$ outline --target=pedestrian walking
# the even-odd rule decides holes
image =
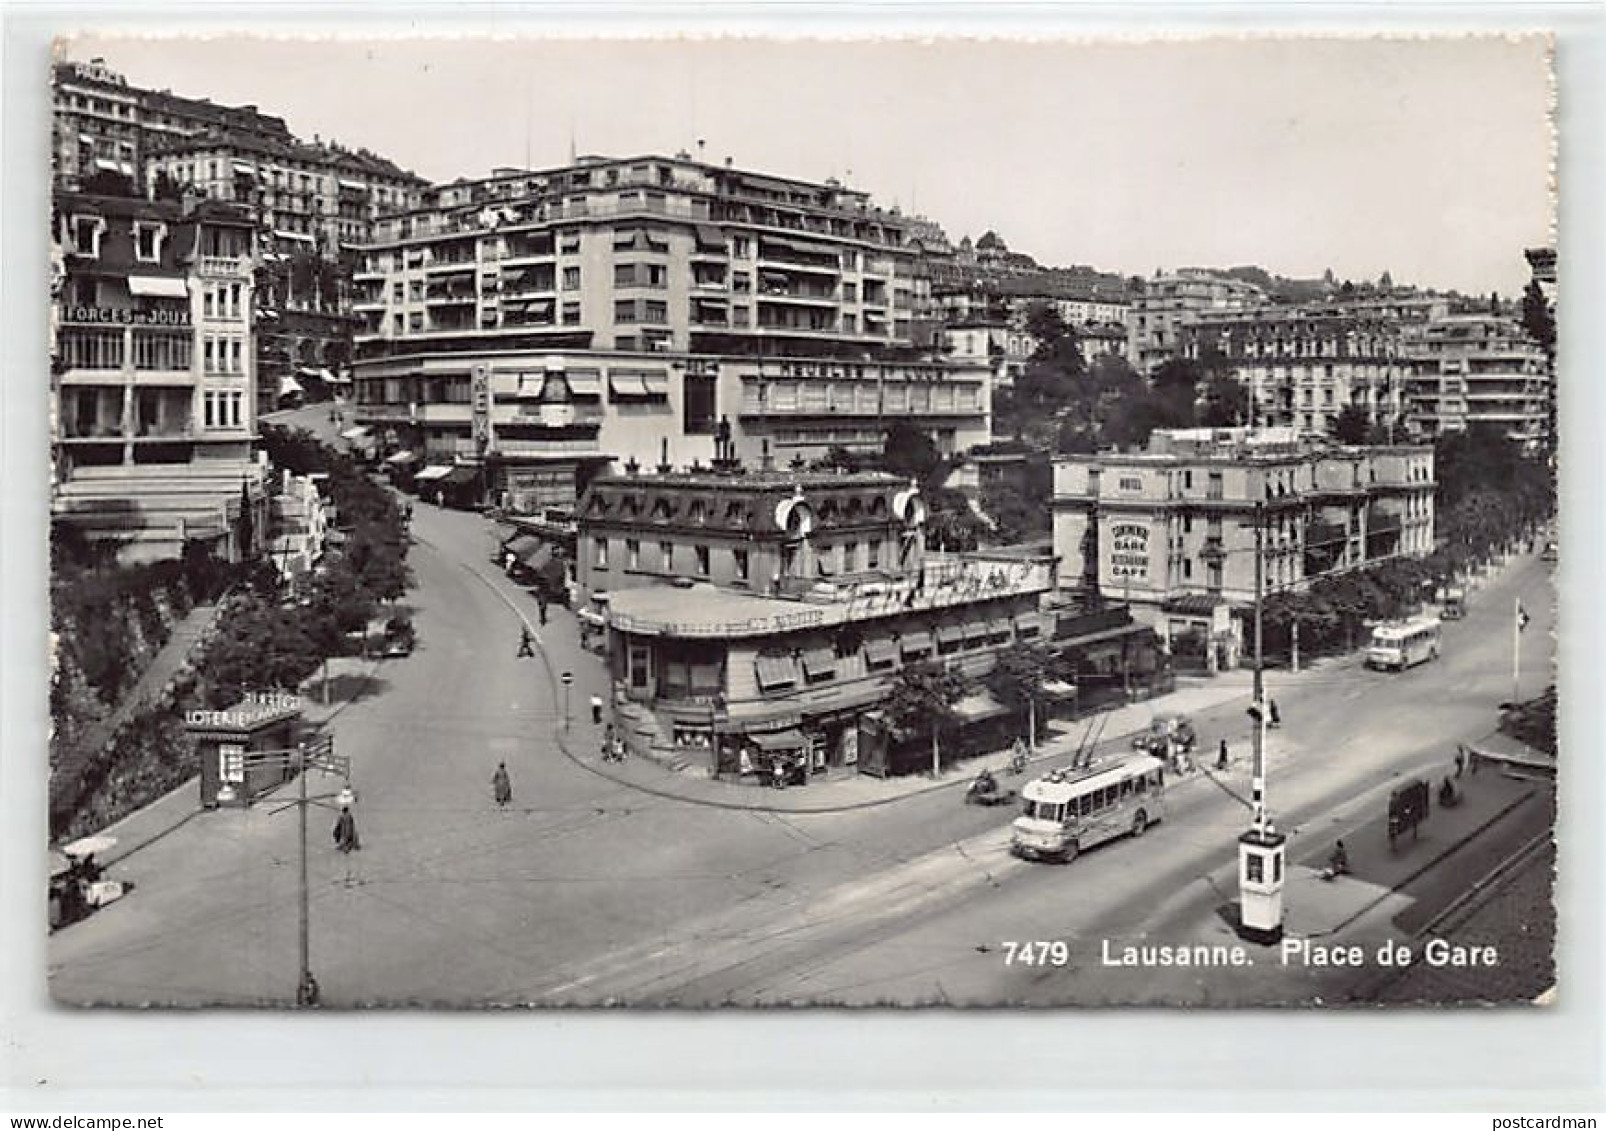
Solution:
[[[333,840],[338,850],[343,853],[358,851],[361,847],[354,819],[348,806],[343,806],[333,830]]]
[[[494,798],[497,805],[503,807],[511,802],[511,782],[504,761],[497,766],[492,781]]]
[[[1228,746],[1227,742],[1224,738],[1220,740],[1215,768],[1219,771],[1225,771],[1228,767]]]
[[[538,591],[537,595],[538,617],[540,626],[546,626],[548,622],[548,600],[544,591]]]
[[[1269,725],[1273,728],[1279,728],[1281,720],[1279,710],[1275,700],[1271,699],[1268,703],[1269,711]]]
[[[521,626],[521,641],[516,658],[532,658],[536,655],[533,646],[534,639],[528,626]]]
[[[603,701],[600,696],[593,694],[590,698],[591,717],[594,725],[601,725],[603,721],[603,710],[604,706]]]

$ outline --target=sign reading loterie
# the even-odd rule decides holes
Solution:
[[[247,694],[238,705],[224,710],[193,710],[186,712],[185,721],[188,727],[199,729],[248,730],[298,714],[301,709],[300,695],[283,692],[259,692]]]

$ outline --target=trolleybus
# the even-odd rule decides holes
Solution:
[[[1117,764],[1076,771],[1058,770],[1027,784],[1023,790],[1024,814],[1013,822],[1012,851],[1021,857],[1069,862],[1082,851],[1120,835],[1139,836],[1163,815],[1165,764],[1159,759],[1145,754],[1125,758]]]
[[[1379,669],[1401,670],[1437,658],[1440,650],[1441,624],[1437,617],[1419,617],[1407,621],[1378,625],[1374,629],[1366,657],[1367,666]]]

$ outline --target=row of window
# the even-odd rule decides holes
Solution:
[[[233,390],[206,390],[203,394],[203,423],[206,428],[221,428],[238,429],[244,427],[244,392]]]
[[[229,283],[227,284],[208,284],[202,289],[203,316],[208,318],[239,319],[246,317],[245,302],[245,286],[241,283]]]
[[[205,373],[244,374],[245,351],[243,338],[212,335],[208,334],[203,336],[203,357]]]

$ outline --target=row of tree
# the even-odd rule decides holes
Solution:
[[[52,828],[57,832],[99,827],[159,796],[194,773],[193,753],[180,725],[184,711],[197,706],[220,708],[237,704],[246,692],[297,688],[328,658],[358,648],[352,634],[363,634],[386,603],[394,603],[409,587],[406,520],[389,491],[368,479],[352,460],[319,444],[309,433],[263,426],[264,445],[275,468],[326,474],[344,544],[327,555],[323,569],[295,592],[265,560],[227,566],[197,547],[177,562],[119,568],[100,551],[76,545],[70,531],[59,534],[53,548],[59,564],[53,574],[54,620],[58,641],[56,676],[52,686],[53,748]],[[78,748],[150,658],[153,649],[127,626],[131,617],[145,618],[137,596],[161,579],[188,604],[222,595],[223,607],[196,663],[182,671],[156,701],[136,712],[98,749]]]

